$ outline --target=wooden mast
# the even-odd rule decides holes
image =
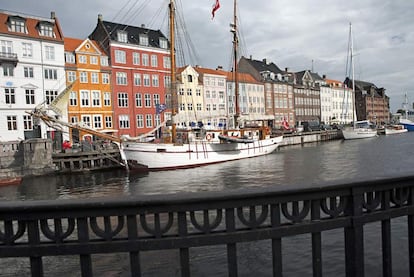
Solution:
[[[233,48],[234,62],[233,69],[235,88],[235,106],[234,123],[234,127],[238,127],[238,120],[240,115],[239,100],[239,91],[238,76],[237,72],[238,72],[237,66],[238,52],[237,54],[238,47],[237,26],[237,2],[238,1],[234,0],[234,13],[233,22],[231,25],[231,31],[233,34]]]
[[[176,124],[174,118],[178,112],[177,105],[178,107],[178,98],[176,90],[176,74],[175,69],[176,71],[175,48],[175,9],[174,0],[170,0],[169,8],[170,22],[169,28],[170,38],[170,44],[171,66],[171,85],[170,83],[171,93],[172,115],[171,120],[172,124],[171,139],[172,143],[176,143]]]

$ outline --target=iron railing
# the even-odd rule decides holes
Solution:
[[[338,229],[344,232],[345,276],[364,276],[364,224],[381,221],[382,255],[382,266],[383,276],[392,276],[391,218],[408,216],[408,256],[410,277],[414,275],[414,175],[346,184],[336,183],[319,187],[279,187],[218,192],[186,193],[171,195],[155,195],[114,199],[63,200],[53,201],[1,201],[0,206],[0,258],[13,257],[29,257],[31,276],[43,276],[45,268],[43,258],[49,256],[76,255],[79,259],[79,269],[82,276],[93,276],[92,256],[103,253],[127,253],[129,257],[129,271],[131,276],[144,276],[142,258],[146,251],[158,251],[168,249],[177,249],[179,254],[179,276],[191,276],[191,248],[221,245],[226,249],[227,276],[239,276],[238,245],[243,242],[268,241],[271,248],[272,276],[283,276],[283,261],[282,242],[286,237],[301,234],[309,234],[311,238],[313,276],[323,276],[321,237],[324,231]]]

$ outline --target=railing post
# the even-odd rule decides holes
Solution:
[[[138,239],[137,220],[137,219],[136,215],[131,214],[133,215],[127,215],[127,221],[128,239],[133,241]],[[137,276],[137,277],[141,276],[140,257],[140,252],[138,251],[131,251],[129,255],[130,255],[131,276]]]
[[[322,277],[322,260],[321,239],[321,232],[316,232],[312,233],[312,256],[313,272],[313,276],[316,277]],[[312,221],[316,220],[320,220],[320,201],[321,200],[317,199],[316,200],[312,200],[311,213],[311,219]]]
[[[228,276],[231,277],[237,277],[238,275],[237,256],[237,252],[236,243],[228,243],[227,246],[228,271]],[[235,220],[235,213],[233,208],[229,208],[231,209],[226,209],[225,215],[226,227],[226,231],[229,232],[234,232],[236,231]]]
[[[32,220],[28,222],[28,241],[31,246],[39,246],[40,242],[39,225],[37,220]],[[43,270],[42,256],[30,256],[31,275],[36,277],[38,276],[40,277],[44,275]]]
[[[381,221],[382,241],[382,247],[383,277],[392,277],[392,264],[391,241],[391,224],[390,219],[386,219]],[[381,208],[384,212],[390,208],[390,191],[382,191],[382,199]]]
[[[410,273],[409,276],[414,276],[414,215],[408,215],[408,231],[409,251],[409,269]],[[408,201],[409,207],[413,207],[414,203],[414,188],[412,185],[410,188],[409,199]]]
[[[187,248],[181,248],[179,249],[180,257],[181,276],[185,277],[189,277],[190,275],[190,262],[189,249]],[[186,213],[184,212],[178,212],[178,233],[180,237],[181,238],[186,237],[188,233],[187,230],[187,226]]]
[[[362,223],[358,222],[357,218],[362,215],[362,210],[363,192],[353,188],[351,188],[351,194],[347,202],[347,214],[351,219],[351,224],[349,227],[345,227],[345,251],[346,273],[346,277],[364,277],[364,252],[363,227]]]
[[[282,277],[282,249],[281,238],[279,237],[275,237],[277,238],[272,238],[272,248],[273,270],[273,276],[276,277]],[[271,223],[273,228],[275,228],[279,227],[281,223],[280,208],[280,204],[276,203],[278,204],[272,204],[271,207]]]

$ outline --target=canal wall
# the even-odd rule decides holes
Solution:
[[[280,147],[286,146],[297,145],[308,143],[322,142],[325,141],[341,139],[342,138],[341,133],[340,131],[336,130],[327,130],[325,131],[319,131],[307,132],[291,134],[283,134],[283,140],[281,144],[280,143]]]

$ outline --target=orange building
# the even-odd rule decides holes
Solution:
[[[112,87],[111,84],[111,69],[108,61],[108,57],[95,41],[88,39],[83,40],[74,38],[64,38],[66,79],[68,85],[76,80],[69,97],[68,104],[68,119],[70,123],[76,123],[83,124],[95,130],[112,134],[117,131],[114,130],[113,117]],[[91,135],[73,130],[71,133],[72,142],[78,142],[87,139],[93,139]]]

